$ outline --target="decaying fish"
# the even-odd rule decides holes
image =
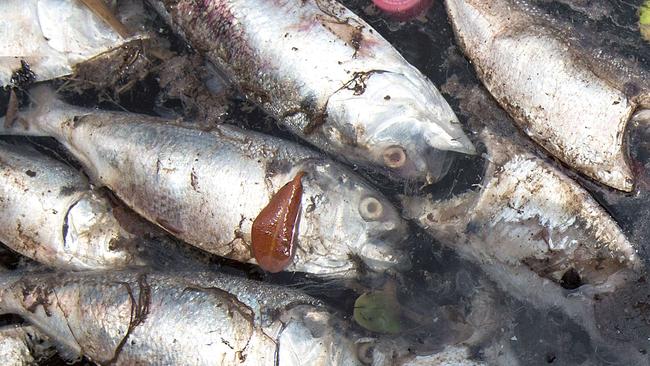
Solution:
[[[31,124],[28,131],[17,125],[9,133],[55,136],[80,162],[94,181],[109,188],[135,211],[179,238],[209,252],[243,262],[255,262],[250,249],[252,223],[278,190],[301,171],[303,190],[295,257],[288,270],[340,277],[355,277],[358,270],[368,269],[378,271],[393,267],[402,268],[408,265],[409,257],[398,248],[406,234],[405,224],[392,204],[360,177],[319,154],[285,140],[224,125],[207,132],[174,125],[168,120],[140,115],[80,109],[55,101],[43,103],[24,118]]]
[[[482,264],[496,264],[515,268],[519,271],[531,271],[540,277],[549,279],[568,288],[575,288],[584,284],[605,286],[613,275],[626,269],[639,269],[641,264],[635,249],[604,209],[579,185],[542,159],[486,129],[481,136],[488,150],[488,162],[483,182],[479,189],[462,194],[449,200],[435,201],[420,198],[406,197],[404,203],[406,213],[444,244],[451,246],[464,257]]]
[[[0,41],[0,87],[12,84],[12,75],[16,70],[33,73],[36,82],[71,74],[76,64],[90,59],[104,52],[118,47],[127,41],[79,1],[39,0],[3,0],[0,4],[0,13],[4,15],[0,21],[1,36]],[[119,17],[127,24],[139,24],[144,13],[140,0],[121,1]],[[24,65],[28,65],[27,70]]]
[[[124,244],[131,239],[131,235],[123,230],[111,211],[111,206],[106,198],[94,192],[81,172],[65,164],[43,155],[32,148],[0,142],[0,241],[15,251],[42,263],[52,266],[70,269],[90,269],[117,268],[137,263],[129,246]]]
[[[294,290],[216,273],[191,273],[161,274],[138,271],[114,272],[34,273],[13,276],[5,273],[0,292],[0,312],[19,314],[48,336],[65,358],[74,359],[82,355],[100,364],[130,365],[134,364],[151,365],[167,364],[188,365],[361,365],[357,358],[357,343],[349,337],[346,325],[318,301]]]
[[[491,93],[516,121],[521,129],[550,153],[571,167],[604,184],[623,191],[631,191],[633,187],[633,175],[627,163],[624,142],[625,127],[635,111],[650,108],[650,90],[648,86],[648,72],[624,57],[609,57],[607,48],[590,45],[581,38],[579,24],[561,24],[537,8],[534,1],[522,0],[500,0],[487,2],[478,0],[446,0],[447,9],[458,40],[465,53],[474,65],[479,76]],[[597,38],[600,32],[591,31]]]
[[[7,366],[23,366],[38,365],[38,362],[49,358],[54,355],[55,350],[47,337],[33,327],[28,325],[9,325],[0,327],[0,360]]]
[[[580,186],[543,159],[486,128],[480,136],[488,151],[488,161],[483,182],[475,191],[470,191],[448,200],[433,200],[420,197],[407,197],[403,199],[406,215],[414,219],[442,244],[450,246],[463,258],[478,263],[483,271],[503,290],[518,300],[528,303],[539,309],[559,309],[571,319],[581,325],[595,344],[602,349],[615,354],[632,352],[630,359],[639,356],[627,345],[603,338],[596,326],[593,307],[594,295],[611,292],[621,286],[641,268],[641,260],[618,226],[602,207]]]
[[[382,37],[364,21],[345,7],[332,0],[285,1],[241,0],[180,1],[149,0],[169,24],[211,62],[220,67],[248,98],[255,102],[293,133],[321,149],[349,162],[379,168],[393,176],[436,181],[447,172],[450,158],[449,151],[473,154],[474,148],[463,132],[456,116],[434,85],[409,63]]]

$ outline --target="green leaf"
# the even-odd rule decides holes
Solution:
[[[393,295],[385,292],[370,292],[360,295],[355,302],[353,314],[354,320],[361,326],[373,332],[395,334],[401,330],[400,320],[401,316],[400,306]]]
[[[639,23],[642,25],[650,25],[650,0],[646,0],[640,8],[639,15]]]

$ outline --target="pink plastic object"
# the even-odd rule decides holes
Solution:
[[[424,13],[432,4],[432,0],[373,0],[373,3],[380,9],[386,13],[392,18],[396,20],[403,21],[417,17]]]

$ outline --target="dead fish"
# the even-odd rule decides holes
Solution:
[[[301,208],[302,192],[303,191],[301,182],[304,172],[298,172],[291,182],[282,187],[273,197],[269,203],[253,221],[251,232],[251,244],[253,255],[260,267],[271,272],[279,272],[286,268],[291,262],[295,253],[294,242],[299,223],[299,213]]]
[[[113,30],[79,1],[41,0],[2,0],[0,4],[0,13],[4,14],[0,22],[0,27],[3,31],[0,40],[0,86],[10,85],[13,73],[22,69],[21,61],[29,65],[29,71],[33,73],[35,81],[44,81],[73,73],[75,65],[115,48],[128,41]],[[117,15],[131,24],[140,24],[144,13],[140,0],[121,1],[120,8],[126,10]],[[131,39],[144,37],[144,34],[136,34]]]
[[[453,111],[433,84],[406,60],[377,32],[363,20],[334,0],[283,1],[245,0],[214,0],[208,1],[186,0],[149,0],[161,16],[197,50],[226,74],[249,99],[257,103],[284,127],[315,146],[349,163],[378,168],[396,177],[438,181],[449,169],[450,151],[473,154],[475,149],[465,135]]]
[[[412,218],[442,244],[452,247],[460,256],[477,264],[503,290],[516,299],[526,302],[539,309],[558,309],[585,328],[591,339],[603,349],[630,352],[627,345],[604,339],[595,325],[593,307],[594,295],[614,291],[642,268],[641,261],[635,249],[605,210],[579,185],[544,160],[486,128],[480,135],[488,151],[484,180],[476,190],[467,192],[448,200],[435,201],[420,197],[403,197],[405,216]]]
[[[10,366],[23,366],[38,365],[40,361],[46,360],[55,354],[55,350],[50,342],[48,337],[43,334],[32,326],[28,325],[7,325],[0,328],[0,359],[3,360],[3,365]]]
[[[138,263],[129,248],[125,244],[132,236],[123,230],[116,218],[112,215],[111,206],[106,198],[92,190],[81,172],[65,164],[48,157],[29,147],[0,142],[0,241],[15,251],[46,265],[75,270],[90,269],[117,268]]]
[[[607,50],[603,48],[588,50],[582,46],[577,24],[561,24],[548,16],[531,1],[499,0],[487,3],[479,0],[446,0],[447,10],[459,42],[466,56],[472,61],[479,76],[490,92],[511,115],[522,130],[551,154],[578,171],[599,182],[619,190],[631,191],[633,187],[633,175],[626,160],[624,137],[626,125],[634,113],[650,106],[650,91],[648,87],[648,72],[622,58],[606,57]]]
[[[171,121],[147,116],[76,108],[56,101],[43,102],[26,117],[30,125],[29,131],[17,126],[5,133],[55,136],[80,162],[94,182],[108,187],[132,209],[177,237],[208,252],[243,262],[255,263],[250,247],[252,223],[278,190],[300,171],[304,172],[299,231],[297,236],[295,257],[288,270],[345,278],[354,277],[365,270],[382,271],[390,268],[401,269],[409,267],[409,257],[399,248],[406,233],[405,223],[393,205],[380,193],[356,174],[317,153],[296,144],[277,138],[224,125],[207,132],[175,125]]]
[[[619,271],[640,269],[641,264],[635,248],[627,239],[619,227],[601,206],[579,185],[544,160],[486,129],[481,135],[489,154],[484,179],[479,188],[462,194],[449,200],[435,201],[418,197],[403,197],[406,216],[414,219],[440,242],[454,248],[460,255],[482,265],[493,263],[532,272],[537,276],[548,279],[569,288],[575,288],[585,284],[596,286],[608,284]]]
[[[357,349],[366,343],[362,340],[358,343],[353,332],[322,303],[295,290],[217,273],[153,273],[141,271],[101,272],[4,274],[0,294],[0,312],[19,314],[52,339],[63,357],[72,361],[82,355],[99,364],[130,365],[134,364],[149,365],[362,365],[357,356]]]

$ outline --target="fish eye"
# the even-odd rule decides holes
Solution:
[[[383,158],[385,165],[391,168],[399,168],[405,165],[407,160],[407,157],[405,149],[399,146],[390,146],[384,150],[383,154]]]
[[[359,213],[364,219],[369,221],[373,221],[377,220],[382,217],[383,211],[383,206],[381,202],[377,198],[370,196],[364,198],[360,201],[359,208]]]
[[[365,365],[371,365],[373,362],[373,354],[375,346],[373,342],[362,342],[356,344],[357,358]]]

